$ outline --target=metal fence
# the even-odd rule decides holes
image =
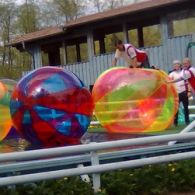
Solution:
[[[89,181],[88,174],[92,174],[92,179],[93,187],[95,192],[99,190],[101,186],[100,173],[113,170],[131,168],[136,167],[140,167],[145,165],[163,163],[167,162],[193,158],[195,157],[195,142],[192,141],[195,139],[195,132],[189,132],[187,133],[155,136],[143,137],[133,139],[129,139],[97,143],[93,143],[71,146],[55,148],[26,151],[0,154],[0,186],[19,184],[30,182],[60,178],[68,176],[80,175]],[[188,127],[188,131],[194,129],[195,125],[195,120]],[[167,144],[173,141],[178,141],[183,142],[176,144]]]

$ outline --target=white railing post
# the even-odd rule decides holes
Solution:
[[[92,176],[93,188],[95,193],[99,191],[100,191],[101,186],[100,175],[99,173],[96,173],[92,174]],[[91,165],[93,166],[95,165],[99,165],[99,158],[96,152],[92,151],[91,154]]]
[[[90,179],[88,175],[87,174],[84,174],[80,175],[80,176],[82,180],[83,181],[87,183],[91,182],[90,181]],[[78,168],[83,168],[85,166],[82,164],[77,165]]]
[[[193,121],[180,132],[179,134],[181,134],[189,132],[195,127],[195,120]],[[169,140],[168,145],[172,145],[176,143],[178,141],[170,141]]]

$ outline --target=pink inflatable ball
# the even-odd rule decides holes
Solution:
[[[165,83],[168,75],[166,73],[158,70],[148,69],[131,69],[123,67],[115,67],[103,72],[96,81],[92,91],[92,96],[94,100],[95,108],[95,114],[100,123],[105,127],[108,132],[127,133],[143,133],[155,131],[160,131],[164,130],[172,124],[174,116],[178,108],[178,97],[174,85]]]

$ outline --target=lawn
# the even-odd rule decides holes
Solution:
[[[187,125],[181,124],[176,127],[174,126],[173,125],[168,128],[164,131],[160,131],[148,133],[146,134],[150,135],[158,135],[171,134],[178,133],[182,131],[186,126]],[[102,133],[106,132],[106,129],[104,128],[100,125],[91,125],[88,130],[89,133]]]

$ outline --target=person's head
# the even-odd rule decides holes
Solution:
[[[191,62],[189,58],[184,58],[183,61],[183,68],[185,69],[189,69],[191,65]]]
[[[177,71],[180,70],[181,70],[181,62],[178,60],[174,60],[173,63],[173,69]]]
[[[115,43],[115,48],[119,50],[120,51],[124,51],[125,49],[123,44],[121,40],[116,40]]]

